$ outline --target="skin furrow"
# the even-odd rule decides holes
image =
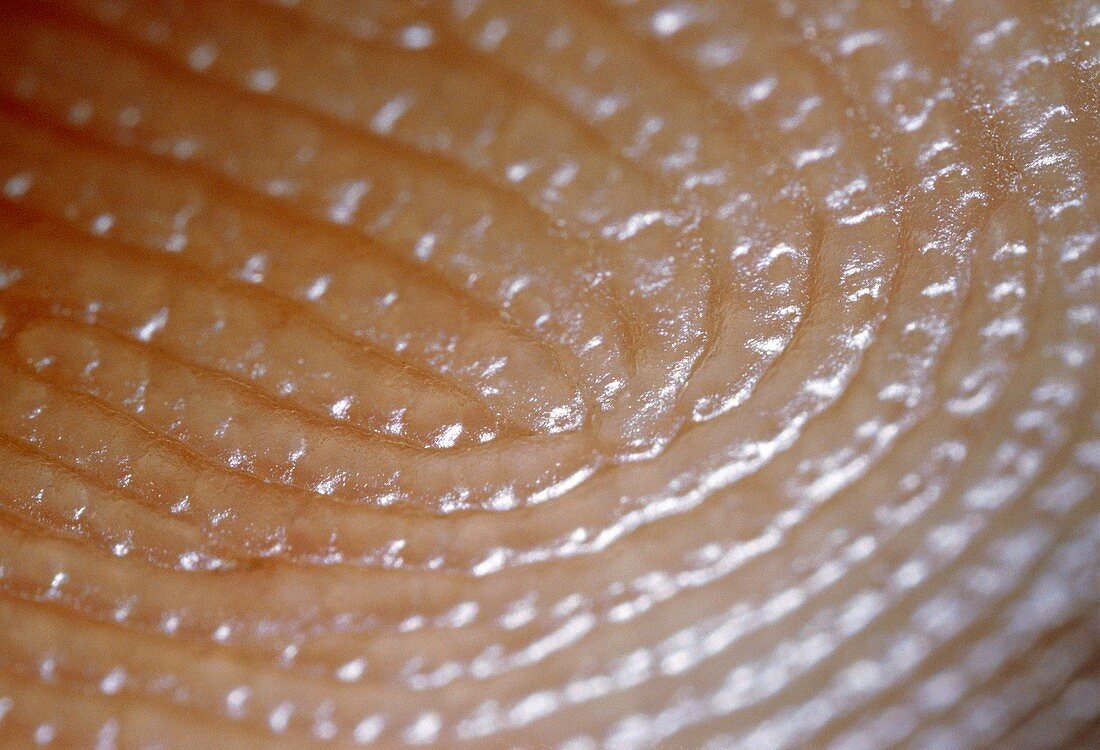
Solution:
[[[1100,379],[1096,378],[1100,328],[1100,14],[1089,0],[887,0],[736,2],[709,0],[14,0],[0,5],[0,748],[420,748],[956,750],[1093,748],[1100,716]]]

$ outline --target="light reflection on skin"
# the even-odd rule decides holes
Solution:
[[[75,746],[708,748],[1077,747],[1096,739],[1100,444],[1093,359],[1098,341],[1095,68],[1097,15],[1084,3],[956,3],[480,2],[112,3],[99,0],[36,0],[0,8],[0,474],[0,743]]]

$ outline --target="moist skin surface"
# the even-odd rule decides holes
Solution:
[[[831,750],[1095,747],[1100,743],[1100,460],[1097,158],[1100,154],[1100,9],[1090,2],[562,2],[310,0],[7,0],[0,5],[0,736],[3,747],[172,748],[820,748]]]

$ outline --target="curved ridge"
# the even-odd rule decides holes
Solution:
[[[1092,376],[1099,342],[1096,96],[1100,23],[1087,2],[770,3],[457,0],[453,3],[27,0],[0,9],[0,744],[58,746],[410,747],[703,748],[1074,747],[1100,716],[1095,576],[1100,559],[1100,387]]]

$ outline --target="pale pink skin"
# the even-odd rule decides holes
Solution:
[[[435,748],[1081,748],[1100,744],[1100,494],[1098,201],[1100,16],[1088,2],[728,2],[277,0],[38,0],[0,5],[0,747]]]

